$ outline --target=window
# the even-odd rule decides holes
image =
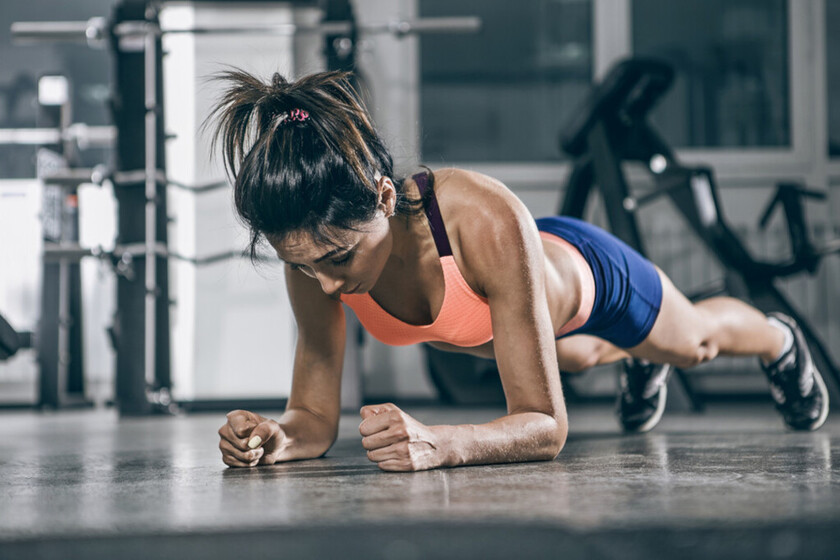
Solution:
[[[790,105],[788,79],[787,0],[633,0],[632,5],[632,37],[634,54],[652,56],[667,60],[676,66],[677,78],[672,89],[654,113],[653,119],[669,143],[679,147],[782,147],[791,145]]]
[[[477,15],[483,20],[482,31],[477,34],[428,36],[421,40],[421,150],[425,162],[529,162],[558,160],[562,157],[557,138],[569,116],[589,90],[592,79],[592,8],[590,0],[467,0],[459,2],[444,0],[419,0],[421,17]]]
[[[827,88],[828,90],[828,128],[829,142],[828,151],[830,156],[835,157],[840,156],[840,35],[837,31],[840,27],[840,2],[827,0],[825,21],[826,31]]]

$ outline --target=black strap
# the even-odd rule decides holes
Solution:
[[[444,225],[437,200],[435,195],[433,187],[429,195],[429,200],[425,210],[430,226],[431,231],[440,257],[443,257],[452,255],[452,251]],[[422,198],[426,192],[429,187],[428,182],[428,178],[426,173],[418,173],[411,178],[416,182]]]

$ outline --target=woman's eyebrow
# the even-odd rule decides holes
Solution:
[[[350,247],[338,247],[320,257],[313,262],[315,263],[319,263],[329,258],[345,252],[348,252],[356,247],[354,245]],[[290,265],[295,266],[304,266],[299,264],[287,261],[280,256],[280,260]]]
[[[316,264],[331,257],[341,253],[346,252],[350,250],[350,248],[344,247],[339,247],[327,253],[314,261]]]

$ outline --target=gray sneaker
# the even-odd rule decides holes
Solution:
[[[824,382],[813,361],[804,336],[797,324],[791,317],[780,313],[772,313],[767,316],[772,317],[790,329],[794,337],[791,349],[773,363],[765,366],[761,361],[761,366],[768,379],[771,393],[776,407],[789,427],[795,430],[815,430],[822,426],[827,418],[829,407],[829,396]]]
[[[625,432],[636,433],[647,432],[657,425],[661,418],[664,411],[667,397],[667,381],[671,372],[671,366],[667,364],[655,364],[633,359],[623,361],[623,370],[620,375],[620,391],[617,404],[617,413],[621,426]]]

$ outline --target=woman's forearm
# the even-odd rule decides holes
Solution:
[[[277,421],[284,434],[283,449],[278,457],[278,461],[285,461],[299,459],[316,458],[322,456],[333,444],[337,435],[337,426],[318,415],[308,410],[300,408],[287,409]]]
[[[433,430],[439,434],[443,449],[443,466],[453,466],[548,460],[552,460],[558,455],[565,443],[567,432],[567,423],[565,419],[559,420],[543,413],[535,412],[524,412],[509,415],[485,424],[476,425],[432,426]]]

